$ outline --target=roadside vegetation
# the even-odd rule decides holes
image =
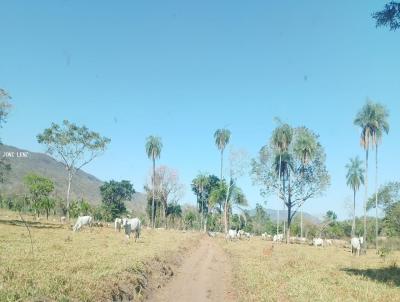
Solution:
[[[266,242],[255,238],[249,241],[228,242],[220,240],[221,245],[227,253],[232,262],[233,284],[239,301],[391,301],[399,301],[400,293],[400,252],[394,252],[384,258],[374,253],[369,253],[362,257],[352,256],[349,249],[334,247],[320,248],[304,245],[296,245],[276,244],[272,249],[272,242]]]
[[[0,210],[0,227],[0,301],[55,301],[99,301],[112,300],[117,301],[130,298],[137,300],[143,300],[149,290],[155,289],[167,281],[172,276],[175,265],[179,264],[183,254],[190,248],[195,247],[200,237],[200,233],[195,233],[170,230],[144,230],[139,242],[127,241],[123,233],[115,233],[113,228],[105,227],[92,227],[81,232],[72,234],[70,227],[53,221],[54,217],[50,217],[50,221],[32,221],[25,215],[25,219],[31,230],[33,245],[32,251],[29,237],[24,224],[14,212]]]

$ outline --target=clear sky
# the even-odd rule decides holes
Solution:
[[[391,129],[380,150],[380,182],[397,179],[400,120],[400,31],[392,32],[384,28],[376,29],[371,14],[382,7],[386,1],[114,1],[34,1],[2,0],[0,6],[0,86],[12,94],[14,107],[7,123],[0,133],[4,143],[42,153],[45,149],[36,142],[36,135],[53,122],[61,122],[64,118],[87,127],[113,139],[105,154],[86,167],[87,171],[104,180],[129,179],[140,192],[151,166],[144,149],[145,138],[150,134],[161,135],[164,146],[159,163],[178,169],[186,190],[183,202],[194,202],[195,198],[190,190],[190,183],[199,171],[219,174],[219,153],[214,144],[213,133],[217,128],[226,127],[232,131],[231,146],[246,150],[252,158],[269,138],[274,127],[273,117],[277,116],[294,126],[305,125],[318,133],[327,154],[327,166],[332,178],[332,185],[323,197],[308,201],[304,210],[319,216],[331,208],[343,219],[349,215],[344,203],[353,196],[345,183],[345,165],[351,156],[365,156],[359,145],[359,130],[352,124],[355,114],[368,97],[389,107]],[[263,200],[247,175],[238,180],[252,205]],[[268,208],[283,208],[272,197],[267,203]],[[361,189],[357,206],[361,214],[363,190]]]

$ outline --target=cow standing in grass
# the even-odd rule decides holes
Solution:
[[[237,238],[238,234],[237,234],[236,230],[234,230],[230,229],[226,235],[226,239],[228,240],[232,240],[231,241]]]
[[[313,241],[313,245],[317,247],[319,246],[323,247],[324,246],[324,242],[323,239],[319,238],[314,238]]]
[[[123,218],[122,221],[122,225],[124,228],[127,239],[130,239],[130,236],[133,231],[135,234],[135,243],[138,238],[139,238],[141,230],[141,223],[139,219],[137,218],[127,219],[129,218]]]
[[[75,232],[80,230],[83,226],[88,225],[90,227],[92,225],[93,219],[91,216],[79,216],[73,228],[74,233]]]
[[[360,256],[361,247],[363,243],[363,237],[353,237],[351,240],[351,248],[352,254]]]

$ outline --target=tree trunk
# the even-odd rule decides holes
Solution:
[[[165,228],[166,230],[168,226],[167,219],[167,205],[165,202],[164,207],[164,218],[165,224]]]
[[[222,183],[223,177],[223,149],[221,149],[221,158],[220,173],[220,179]]]
[[[279,187],[278,192],[278,201],[281,197],[280,196],[281,180],[281,153],[280,155],[279,167],[278,174]],[[277,229],[276,233],[278,236],[279,232],[279,209],[278,207],[277,214],[277,225],[276,229]]]
[[[220,180],[222,186],[223,180],[223,151],[225,150],[221,149],[221,157],[220,174]],[[222,226],[222,218],[223,220],[222,215],[222,205],[223,207],[222,201],[219,205],[220,210],[221,214],[220,222]]]
[[[48,221],[49,213],[49,209],[46,209],[46,218]]]
[[[228,201],[225,201],[224,208],[224,223],[225,233],[228,233],[228,222],[227,217],[228,205]]]
[[[356,200],[356,191],[354,187],[353,202],[353,218],[352,227],[351,236],[352,238],[355,237],[355,216],[356,218],[355,214]]]
[[[152,188],[152,208],[151,221],[153,229],[155,228],[155,159],[153,155],[153,171]]]
[[[301,206],[301,213],[300,211],[301,219],[301,231],[300,235],[302,235],[299,237],[303,238],[303,210]]]
[[[204,233],[208,232],[207,231],[207,226],[208,216],[206,213],[204,220]]]
[[[375,247],[377,251],[378,249],[378,144],[377,142],[375,146],[376,148],[376,152],[375,157],[376,163],[375,161],[376,166],[375,185],[375,213],[376,217],[375,218]]]
[[[203,227],[204,211],[204,209],[203,200],[201,196],[201,202],[200,217],[200,229],[204,228]]]
[[[72,177],[72,173],[71,168],[68,168],[68,180],[67,197],[67,218],[69,221],[70,214],[69,216],[70,204],[70,192]]]
[[[365,180],[365,190],[364,209],[364,235],[363,233],[364,241],[364,250],[366,253],[367,249],[367,226],[366,228],[367,220],[367,210],[368,192],[368,148],[367,146],[366,153],[366,161]]]
[[[291,219],[291,208],[293,207],[289,206],[288,205],[287,218],[287,226],[286,239],[286,243],[289,244],[290,242],[290,235]]]

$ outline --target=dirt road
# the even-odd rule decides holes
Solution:
[[[175,276],[168,284],[153,295],[149,300],[153,302],[169,301],[180,302],[178,301],[187,302],[189,301],[194,302],[213,301],[217,302],[228,301],[234,301],[231,286],[231,271],[227,257],[223,251],[213,239],[205,237],[201,241],[199,247],[187,255],[180,269],[176,272]]]

